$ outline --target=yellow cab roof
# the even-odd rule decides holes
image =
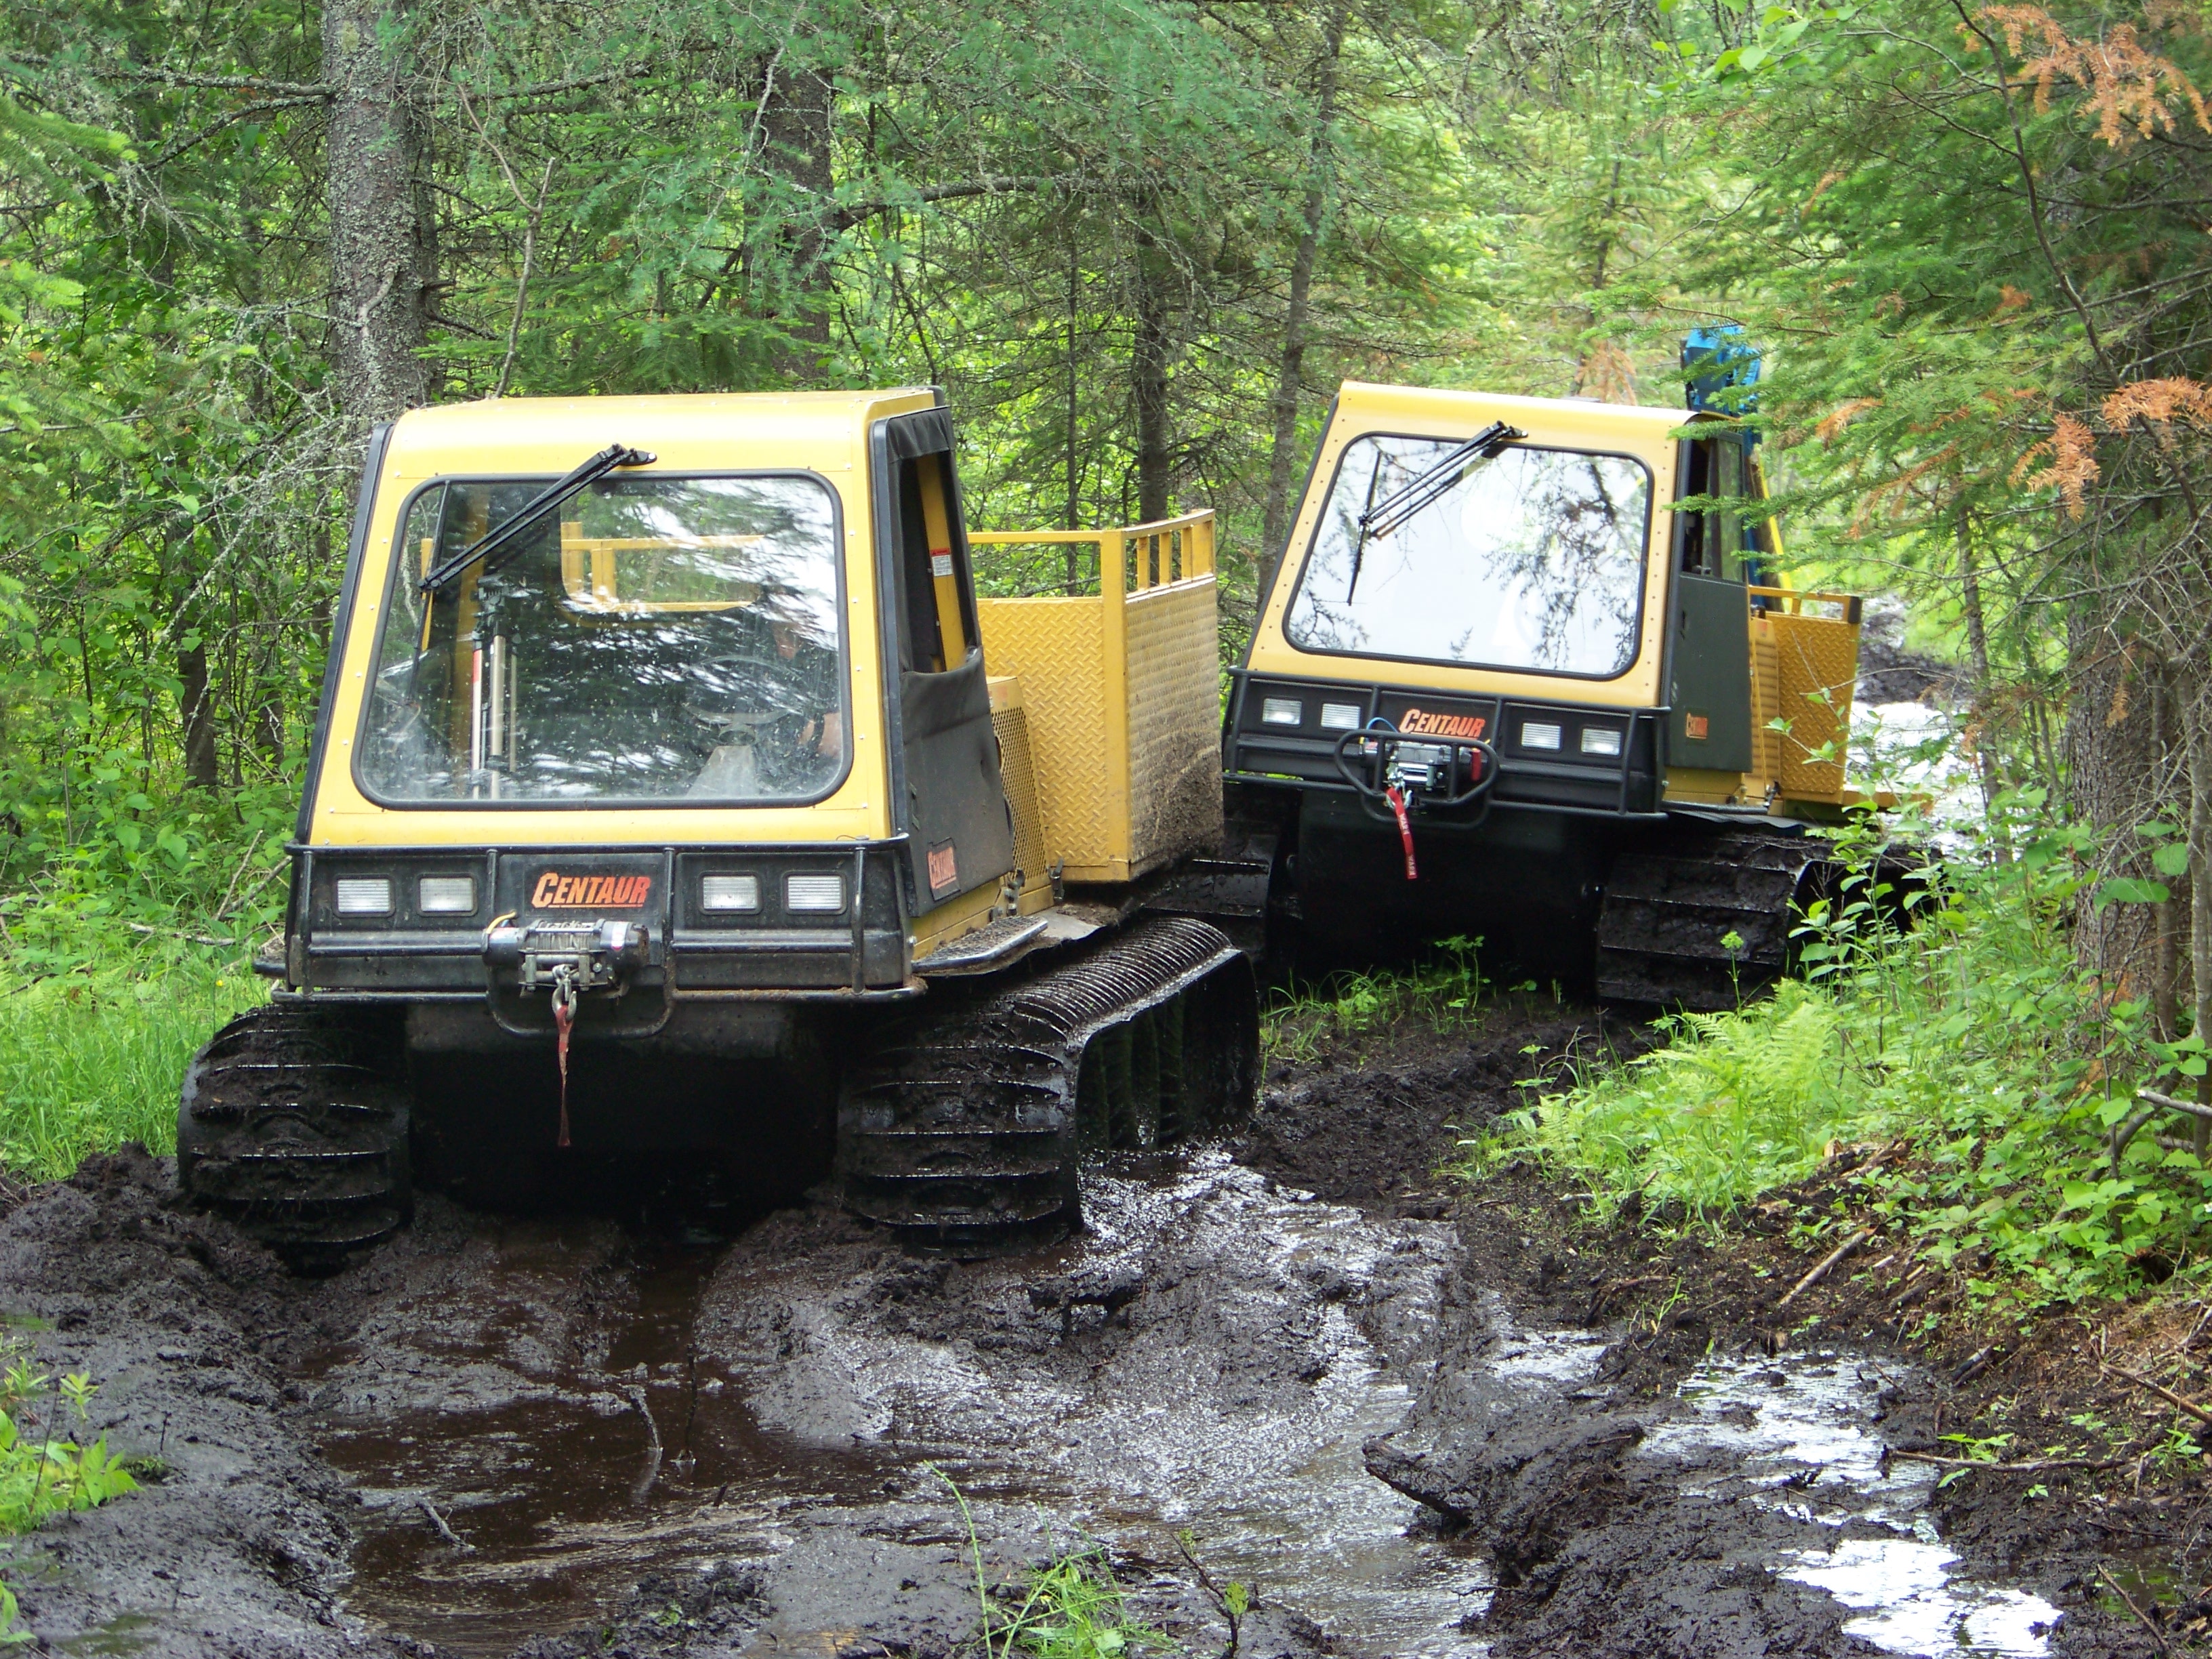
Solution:
[[[609,444],[618,443],[654,453],[660,467],[819,465],[823,456],[842,452],[854,457],[872,420],[935,405],[937,394],[927,386],[886,390],[488,399],[410,410],[400,416],[392,431],[386,464],[400,477],[426,477],[465,469],[518,473],[562,474]]]
[[[1730,417],[1677,407],[1620,404],[1584,398],[1540,398],[1484,392],[1411,387],[1346,380],[1340,385],[1336,404],[1337,422],[1361,429],[1382,429],[1393,421],[1412,422],[1425,428],[1464,428],[1470,433],[1489,420],[1504,420],[1537,438],[1578,443],[1650,444],[1688,424]]]

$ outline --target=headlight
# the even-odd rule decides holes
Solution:
[[[427,876],[421,878],[418,884],[418,906],[422,914],[465,915],[473,913],[477,908],[476,884],[472,876]]]
[[[787,908],[793,912],[834,913],[843,909],[845,902],[844,878],[838,875],[791,875],[786,880],[786,902]]]
[[[1320,724],[1324,730],[1347,731],[1358,729],[1361,724],[1362,709],[1359,705],[1346,703],[1325,703],[1322,706]]]
[[[343,915],[381,915],[389,914],[392,908],[392,884],[388,877],[338,878],[335,884],[335,901],[337,913]]]
[[[1524,748],[1557,750],[1561,747],[1562,727],[1557,723],[1525,722],[1521,730],[1521,743]]]
[[[1261,722],[1266,725],[1295,726],[1301,726],[1304,721],[1303,702],[1293,698],[1269,697],[1263,700],[1261,713]]]
[[[1580,732],[1580,748],[1583,754],[1618,757],[1622,752],[1622,733],[1617,729],[1601,727],[1584,727]]]
[[[759,909],[760,896],[758,877],[750,874],[704,875],[701,883],[701,904],[703,910],[710,912],[751,912]]]

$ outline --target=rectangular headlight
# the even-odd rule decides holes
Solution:
[[[845,891],[843,877],[837,875],[791,875],[786,879],[786,902],[788,909],[794,912],[836,913],[844,908]]]
[[[1360,705],[1346,703],[1323,703],[1321,712],[1321,726],[1324,730],[1347,731],[1358,729],[1361,723],[1362,710]]]
[[[1558,750],[1561,746],[1562,729],[1558,723],[1525,722],[1522,727],[1521,740],[1523,748]]]
[[[701,883],[701,908],[709,912],[751,912],[759,909],[760,894],[758,877],[750,874],[724,874],[702,876]]]
[[[387,877],[339,878],[335,884],[336,908],[341,915],[387,915],[392,908],[392,884]]]
[[[1296,726],[1304,724],[1303,702],[1293,698],[1269,697],[1263,700],[1261,714],[1262,723],[1267,725]]]
[[[1580,733],[1580,748],[1583,754],[1617,757],[1622,752],[1622,733],[1617,729],[1591,726],[1583,728]]]
[[[418,883],[418,904],[423,914],[472,914],[477,907],[474,878],[467,876],[425,876]]]

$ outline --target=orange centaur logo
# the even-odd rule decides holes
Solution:
[[[1473,716],[1435,713],[1409,707],[1396,722],[1401,733],[1480,740],[1484,738],[1487,724],[1486,716]]]
[[[640,908],[647,902],[652,885],[651,876],[565,876],[550,869],[542,873],[532,890],[530,902],[532,908],[593,908],[622,909]]]

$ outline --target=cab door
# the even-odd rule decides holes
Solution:
[[[953,433],[949,411],[940,408],[883,420],[871,433],[872,487],[889,708],[890,777],[894,825],[908,837],[908,914],[916,915],[999,879],[1013,867],[1013,828],[1001,778],[954,465]]]
[[[1759,553],[1759,527],[1747,510],[1723,505],[1703,512],[1676,510],[1673,539],[1674,566],[1668,646],[1668,764],[1735,774],[1751,771],[1753,763],[1748,597]],[[1679,443],[1675,500],[1698,495],[1729,503],[1756,494],[1744,434],[1731,428],[1708,437]]]

